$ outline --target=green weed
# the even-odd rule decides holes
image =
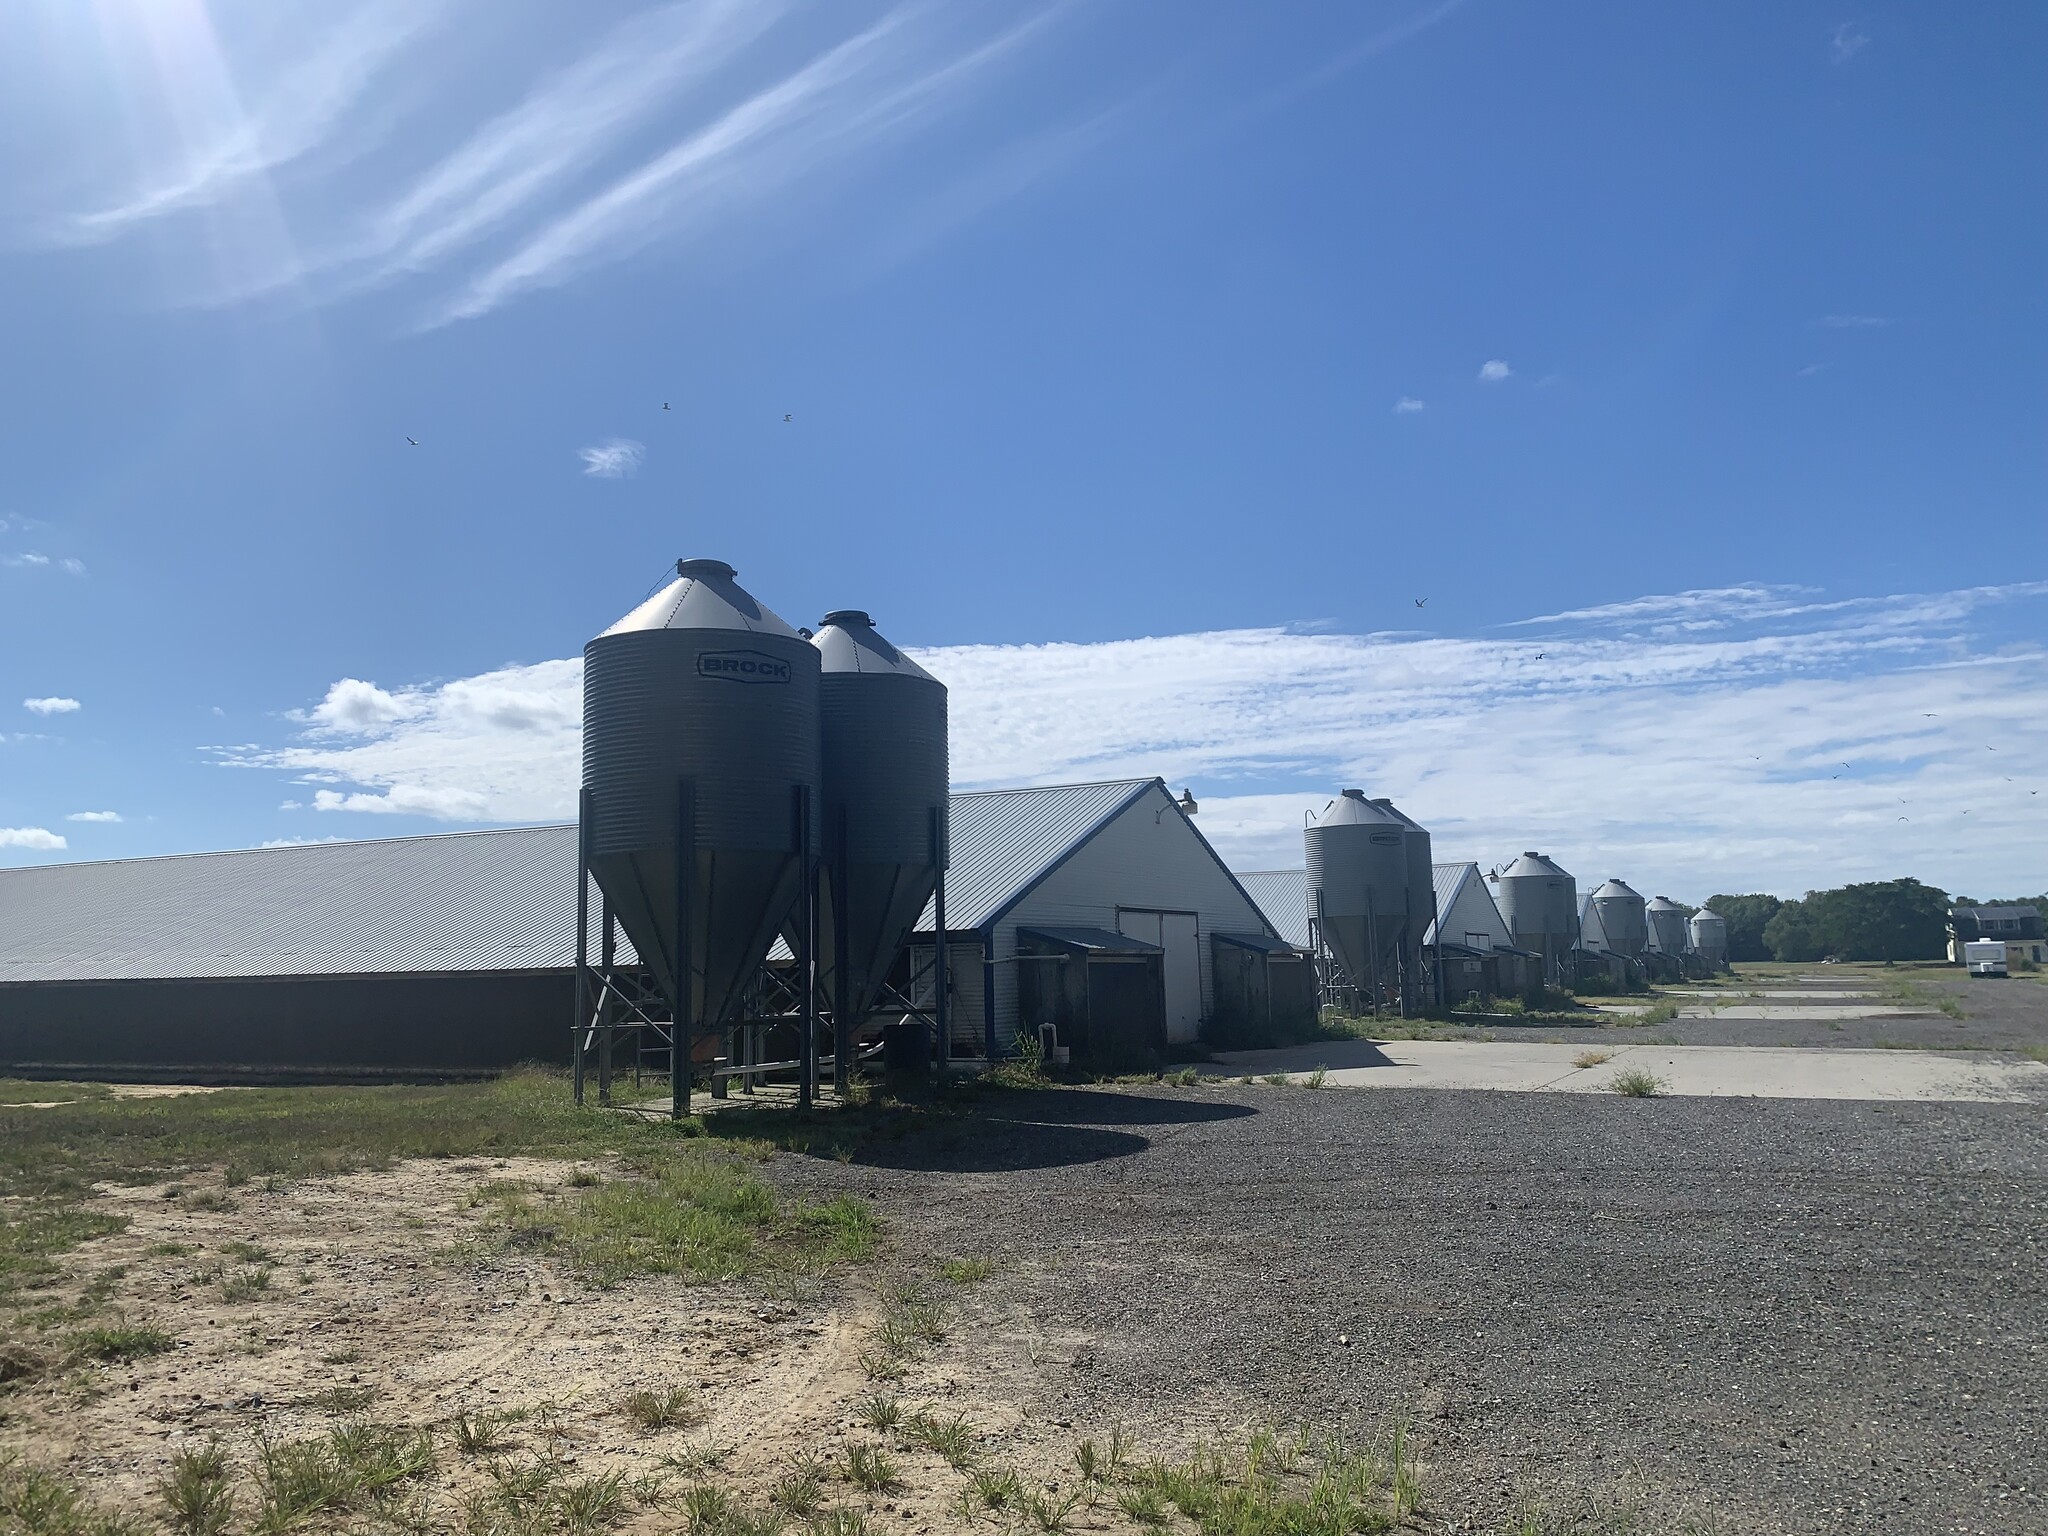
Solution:
[[[123,1362],[166,1352],[174,1348],[176,1341],[170,1333],[154,1323],[116,1321],[79,1330],[70,1336],[71,1345],[79,1353],[91,1359],[112,1362]]]
[[[869,1492],[888,1492],[902,1486],[900,1475],[895,1465],[879,1447],[858,1444],[847,1447],[840,1469],[847,1480]]]
[[[861,1419],[869,1427],[881,1432],[892,1432],[902,1423],[902,1415],[900,1405],[895,1397],[877,1392],[862,1401],[859,1410]]]
[[[1611,1091],[1624,1096],[1637,1097],[1657,1097],[1665,1093],[1665,1085],[1662,1079],[1644,1069],[1637,1068],[1618,1073],[1608,1086]]]
[[[632,1392],[621,1401],[621,1410],[645,1433],[665,1432],[695,1421],[701,1414],[693,1392],[681,1386],[656,1390],[643,1388]]]
[[[939,1267],[941,1277],[952,1284],[961,1285],[977,1283],[987,1278],[993,1271],[993,1262],[986,1258],[976,1257],[956,1257],[944,1260]]]
[[[200,1447],[189,1447],[176,1451],[159,1491],[171,1529],[181,1536],[222,1536],[233,1516],[235,1502],[225,1449],[216,1437]]]
[[[964,1470],[973,1461],[975,1432],[963,1414],[946,1420],[922,1411],[908,1419],[903,1427],[906,1438],[938,1455],[956,1470]]]

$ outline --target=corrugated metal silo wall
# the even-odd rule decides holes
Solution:
[[[1018,1020],[1017,963],[1017,927],[1092,926],[1116,930],[1118,907],[1195,912],[1203,1019],[1213,1016],[1215,996],[1211,932],[1264,933],[1262,916],[1190,828],[1175,824],[1180,812],[1169,808],[1170,796],[1155,787],[1102,829],[1080,851],[1050,875],[995,927],[993,989],[998,1051],[1012,1048]]]
[[[489,1072],[527,1061],[565,1061],[574,993],[573,972],[554,972],[10,984],[0,987],[0,1071],[46,1072],[64,1068],[157,1076],[307,1071],[365,1076]]]

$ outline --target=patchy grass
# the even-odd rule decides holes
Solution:
[[[840,1469],[847,1481],[870,1493],[886,1493],[902,1487],[903,1483],[897,1467],[880,1447],[855,1444],[847,1447]]]
[[[13,1455],[0,1453],[0,1530],[18,1536],[142,1536],[150,1528],[129,1514],[112,1512],[97,1505],[70,1479],[37,1467],[23,1465]]]
[[[425,1431],[359,1421],[339,1426],[324,1436],[281,1442],[258,1439],[255,1478],[260,1501],[255,1529],[260,1532],[285,1531],[315,1516],[344,1513],[365,1508],[378,1494],[431,1471],[435,1462],[431,1435]]]
[[[112,1097],[112,1090],[107,1084],[65,1081],[42,1081],[0,1078],[0,1106],[16,1106],[34,1104],[59,1104],[84,1100],[108,1099]]]
[[[1654,1074],[1644,1069],[1631,1069],[1617,1074],[1608,1086],[1610,1091],[1625,1096],[1647,1098],[1661,1096],[1666,1092],[1666,1084]]]
[[[234,1516],[236,1502],[226,1450],[216,1436],[200,1446],[187,1446],[174,1451],[169,1469],[158,1489],[170,1529],[180,1536],[223,1536]]]
[[[175,1347],[176,1341],[168,1331],[155,1323],[114,1320],[80,1330],[71,1335],[70,1344],[76,1352],[88,1359],[110,1362],[123,1362],[167,1352]]]
[[[941,1278],[954,1285],[965,1285],[978,1283],[988,1278],[994,1268],[993,1261],[984,1257],[954,1257],[942,1261],[938,1268]]]
[[[1604,1064],[1613,1058],[1613,1052],[1599,1050],[1587,1050],[1576,1055],[1573,1060],[1574,1068],[1587,1069]]]
[[[703,1415],[694,1393],[683,1386],[660,1389],[639,1389],[627,1395],[621,1402],[621,1411],[645,1433],[651,1434],[672,1430],[698,1421]]]
[[[1626,1014],[1608,1016],[1621,1027],[1633,1028],[1651,1027],[1672,1022],[1680,1016],[1681,1004],[1674,1000],[1664,999],[1652,1003],[1644,1008]]]
[[[963,1414],[942,1418],[929,1412],[920,1412],[905,1421],[902,1427],[905,1438],[939,1456],[956,1470],[965,1470],[974,1461],[976,1432]]]
[[[479,1187],[471,1202],[495,1204],[503,1241],[508,1247],[559,1255],[587,1282],[602,1289],[638,1275],[671,1274],[702,1283],[768,1272],[813,1272],[873,1255],[880,1229],[867,1203],[848,1196],[815,1205],[788,1203],[735,1156],[711,1143],[667,1148],[628,1160],[632,1175],[554,1197],[503,1184]]]

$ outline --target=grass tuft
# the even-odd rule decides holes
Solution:
[[[620,1403],[621,1411],[645,1433],[651,1434],[672,1430],[692,1423],[702,1416],[693,1392],[681,1386],[658,1389],[641,1388],[629,1394]]]
[[[168,1331],[154,1323],[118,1320],[81,1329],[70,1336],[70,1344],[80,1354],[91,1359],[109,1362],[123,1362],[167,1352],[175,1347],[176,1341]]]
[[[964,1470],[973,1462],[975,1432],[962,1413],[950,1419],[942,1419],[927,1412],[920,1412],[906,1421],[903,1427],[906,1438],[941,1457],[955,1470]]]
[[[234,1514],[235,1498],[229,1479],[227,1452],[216,1437],[197,1447],[187,1447],[174,1453],[169,1470],[158,1488],[169,1526],[179,1536],[223,1536]]]
[[[848,1481],[871,1493],[889,1492],[903,1486],[899,1472],[895,1465],[879,1447],[857,1444],[848,1446],[840,1469]]]
[[[1655,1097],[1663,1095],[1666,1086],[1661,1078],[1644,1069],[1637,1068],[1618,1073],[1608,1086],[1611,1091],[1624,1096],[1637,1097]]]
[[[1587,1069],[1603,1064],[1612,1059],[1614,1052],[1598,1050],[1586,1050],[1575,1056],[1573,1060],[1574,1068]]]
[[[859,1412],[862,1420],[868,1427],[884,1433],[894,1431],[902,1422],[902,1413],[898,1400],[890,1394],[874,1393],[860,1403]]]

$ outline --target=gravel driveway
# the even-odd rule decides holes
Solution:
[[[1423,1413],[1440,1529],[1496,1529],[1516,1483],[1612,1490],[1640,1469],[1642,1531],[1669,1530],[1672,1510],[1714,1510],[1727,1531],[2048,1532],[2048,1462],[2041,1409],[2048,1392],[2048,1161],[2039,1106],[1672,1099],[1391,1090],[1369,1093],[1231,1084],[1137,1092],[1062,1090],[987,1095],[982,1129],[912,1134],[853,1161],[780,1157],[771,1173],[809,1192],[856,1190],[876,1200],[910,1248],[1000,1257],[987,1316],[1022,1315],[1046,1330],[1079,1330],[1085,1345],[1038,1384],[1036,1410],[1090,1424],[1120,1413],[1170,1423],[1175,1403],[1220,1402],[1275,1420],[1372,1425],[1401,1402]]]

